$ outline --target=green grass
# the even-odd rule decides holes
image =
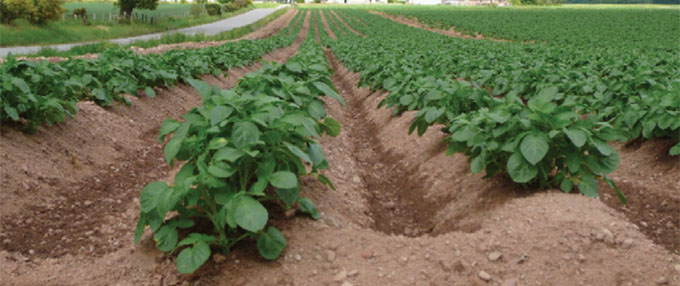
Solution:
[[[264,26],[285,13],[290,8],[285,8],[276,11],[262,19],[249,25],[234,29],[212,36],[206,36],[201,34],[192,36],[188,36],[183,34],[176,34],[164,36],[160,39],[155,40],[137,41],[130,45],[122,46],[124,48],[128,48],[132,46],[148,48],[164,44],[172,44],[186,42],[217,41],[226,40],[230,40],[238,38],[248,34]],[[73,48],[67,51],[58,51],[47,48],[43,49],[37,53],[23,56],[34,57],[69,57],[87,54],[98,53],[102,52],[107,49],[116,48],[121,48],[119,45],[107,42],[101,42],[95,44],[79,46]]]
[[[119,24],[114,21],[108,21],[108,12],[116,13],[117,11],[112,3],[75,3],[71,2],[64,5],[68,10],[83,7],[94,13],[107,16],[97,16],[97,20],[92,20],[90,25],[83,25],[80,20],[68,19],[64,21],[60,20],[43,25],[34,25],[22,19],[14,21],[12,25],[0,25],[0,46],[4,47],[28,45],[42,45],[102,40],[127,37],[160,32],[208,23],[240,14],[255,8],[252,7],[218,16],[179,17],[189,8],[190,4],[159,4],[156,11],[143,10],[135,11],[160,17],[157,24],[134,23],[130,24]]]

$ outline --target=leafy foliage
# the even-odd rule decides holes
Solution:
[[[609,141],[662,137],[680,139],[678,93],[678,54],[658,49],[647,53],[621,51],[632,47],[582,49],[581,42],[576,41],[571,44],[511,43],[459,39],[405,26],[358,9],[337,9],[337,14],[354,29],[369,37],[360,37],[338,24],[333,13],[324,13],[338,40],[322,37],[323,41],[347,67],[361,74],[360,85],[389,91],[388,96],[379,104],[399,113],[409,110],[418,111],[409,130],[422,134],[433,124],[443,124],[445,132],[452,133],[447,139],[449,153],[462,152],[470,159],[472,172],[485,170],[487,175],[506,174],[516,183],[541,187],[558,187],[568,192],[575,186],[585,195],[598,196],[597,178],[607,181],[625,199],[607,175],[618,167],[619,158]],[[680,143],[671,150],[671,154],[680,151]],[[405,9],[397,11],[418,11],[422,8]]]
[[[328,168],[328,163],[319,144],[315,139],[325,134],[337,136],[339,127],[338,122],[327,116],[319,97],[328,96],[340,99],[329,80],[331,73],[320,46],[309,38],[302,45],[297,55],[282,65],[268,65],[244,77],[234,89],[223,90],[193,79],[189,81],[202,98],[202,105],[193,109],[183,116],[184,122],[167,119],[160,130],[159,141],[172,134],[165,146],[165,157],[169,164],[178,161],[185,161],[171,186],[163,182],[152,182],[145,187],[140,197],[141,212],[136,237],[137,242],[146,225],[151,226],[158,249],[168,252],[181,250],[176,261],[180,273],[192,273],[209,258],[211,251],[209,246],[215,246],[226,252],[243,238],[256,239],[259,253],[266,259],[276,259],[286,245],[285,237],[273,226],[267,227],[270,216],[268,209],[275,203],[286,209],[299,205],[300,209],[315,219],[320,219],[320,214],[310,199],[299,196],[301,175],[314,175],[323,183],[332,184],[320,171]],[[200,220],[210,221],[212,232],[204,233],[202,229],[191,228]],[[179,235],[178,229],[190,228],[188,236]],[[169,212],[178,213],[165,219]]]
[[[121,93],[140,95],[142,90],[148,96],[154,96],[153,87],[170,87],[179,81],[205,74],[220,74],[231,67],[249,65],[260,59],[267,52],[292,43],[302,25],[302,20],[282,30],[276,35],[263,39],[232,42],[219,46],[199,49],[181,50],[173,50],[159,54],[140,55],[132,51],[119,48],[109,49],[100,54],[97,60],[75,59],[54,63],[17,61],[10,55],[7,62],[0,65],[0,76],[3,80],[0,89],[3,95],[0,101],[0,122],[17,122],[26,121],[26,130],[33,131],[43,123],[63,122],[66,116],[71,117],[76,112],[75,103],[81,100],[91,100],[103,106],[110,106],[116,102],[130,103]]]

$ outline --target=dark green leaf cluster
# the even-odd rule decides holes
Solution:
[[[184,163],[171,186],[163,182],[152,182],[143,189],[140,199],[141,212],[136,234],[136,242],[140,239],[145,227],[150,226],[159,249],[170,253],[180,250],[177,260],[179,273],[192,273],[210,257],[212,245],[226,252],[239,241],[246,238],[255,239],[259,253],[266,259],[276,259],[286,245],[286,239],[276,227],[266,225],[271,215],[267,208],[278,206],[288,209],[297,205],[301,211],[318,220],[321,215],[311,200],[300,196],[299,176],[311,174],[334,189],[332,182],[319,171],[328,168],[328,162],[317,139],[324,134],[338,136],[341,124],[327,116],[321,97],[328,96],[345,103],[333,88],[329,78],[331,73],[320,46],[309,38],[303,42],[297,55],[281,66],[265,64],[263,68],[246,76],[232,90],[221,90],[198,80],[188,80],[202,98],[202,105],[193,109],[183,116],[183,123],[168,118],[161,127],[159,141],[172,134],[164,149],[166,160],[171,164],[176,160]],[[210,230],[193,228],[200,220],[210,222]],[[190,228],[188,235],[180,235],[181,228]]]

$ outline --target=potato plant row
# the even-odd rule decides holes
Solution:
[[[219,46],[197,49],[183,49],[171,50],[163,53],[142,55],[130,50],[119,48],[110,49],[98,55],[98,59],[72,59],[55,63],[46,62],[17,61],[10,55],[5,63],[0,66],[0,123],[18,122],[29,132],[35,131],[37,127],[43,124],[50,125],[65,121],[67,117],[72,117],[77,111],[76,103],[85,100],[91,100],[102,106],[110,106],[115,102],[131,103],[122,93],[155,97],[154,88],[170,87],[180,81],[206,74],[218,75],[231,68],[248,65],[257,61],[266,53],[293,43],[302,26],[303,17],[298,13],[288,26],[275,35],[264,39],[229,42]]]
[[[323,135],[338,136],[341,124],[327,116],[321,97],[328,96],[344,103],[329,79],[332,74],[320,45],[313,40],[311,31],[296,55],[284,64],[266,64],[263,68],[242,78],[234,89],[223,90],[193,79],[188,80],[202,97],[202,105],[193,109],[183,116],[184,122],[167,119],[160,130],[159,141],[171,135],[165,146],[165,156],[169,165],[175,162],[183,164],[172,185],[162,182],[152,182],[143,189],[140,198],[141,211],[134,240],[139,242],[146,226],[150,227],[159,250],[172,254],[178,252],[177,267],[180,273],[192,273],[205,263],[213,251],[226,253],[243,238],[255,240],[260,255],[266,259],[276,259],[286,245],[286,239],[276,227],[268,225],[272,208],[297,208],[318,220],[320,214],[312,201],[300,195],[300,175],[311,175],[334,189],[332,182],[319,171],[329,168],[328,161],[316,139]]]
[[[342,24],[330,25],[339,39],[324,38],[324,42],[347,67],[361,75],[360,85],[390,91],[380,106],[393,107],[394,112],[417,111],[409,131],[421,134],[431,125],[444,124],[443,131],[451,134],[446,140],[449,154],[460,152],[469,157],[473,174],[485,170],[487,175],[508,174],[513,181],[529,187],[558,187],[567,193],[575,187],[583,194],[594,197],[598,196],[598,179],[604,180],[614,188],[625,203],[625,198],[607,175],[616,169],[619,163],[618,153],[606,142],[635,139],[642,134],[645,138],[664,137],[679,138],[680,116],[679,82],[676,77],[664,77],[677,72],[671,68],[647,67],[655,71],[646,73],[646,83],[622,80],[631,76],[631,71],[607,77],[600,74],[623,68],[620,63],[607,63],[603,60],[585,69],[575,67],[578,56],[567,56],[568,60],[556,56],[565,50],[552,50],[541,44],[501,43],[455,38],[409,27],[357,9],[337,9],[337,13],[354,29],[368,37],[364,38],[349,32]],[[680,143],[670,149],[673,156],[680,152]],[[326,13],[328,19],[334,17],[332,13]]]

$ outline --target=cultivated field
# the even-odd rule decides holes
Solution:
[[[112,49],[95,56],[48,61],[20,61],[10,58],[0,66],[1,89],[0,184],[0,279],[11,285],[680,285],[680,54],[677,9],[635,8],[482,8],[320,5],[296,8],[238,41],[182,44],[143,50]]]

